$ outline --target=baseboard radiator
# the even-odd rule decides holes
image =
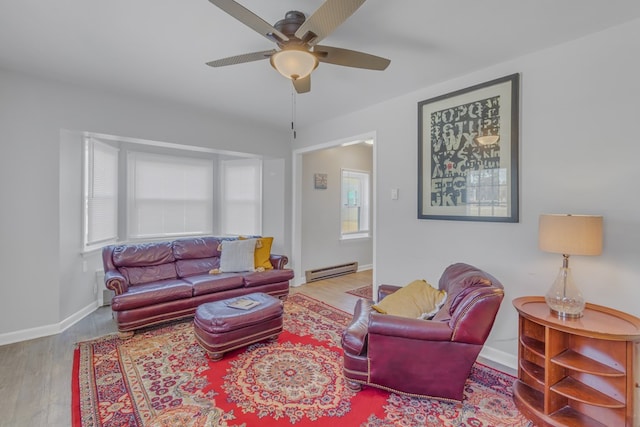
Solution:
[[[358,262],[350,262],[352,263],[343,264],[310,270],[305,271],[305,277],[307,283],[315,281],[348,274],[357,272],[358,266]]]

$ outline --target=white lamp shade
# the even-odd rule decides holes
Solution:
[[[286,49],[273,54],[270,59],[271,65],[285,77],[294,80],[305,78],[317,67],[318,61],[316,57],[306,50]]]
[[[579,215],[568,215],[544,214],[539,217],[539,246],[542,251],[571,255],[600,255],[602,252],[602,230],[603,216]]]

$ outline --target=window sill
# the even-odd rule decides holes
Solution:
[[[356,234],[342,235],[340,238],[341,241],[345,241],[360,240],[370,239],[372,237],[367,233],[360,233]]]

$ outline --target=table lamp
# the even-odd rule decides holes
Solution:
[[[539,246],[541,250],[554,253],[559,253],[563,255],[563,264],[551,288],[545,296],[546,302],[553,314],[561,318],[581,318],[585,305],[585,301],[579,289],[574,283],[569,265],[569,255],[600,255],[602,251],[602,226],[603,220],[602,216],[559,214],[542,214],[539,219]]]

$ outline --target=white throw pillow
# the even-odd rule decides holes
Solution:
[[[254,271],[254,254],[257,239],[248,239],[246,240],[241,240],[223,241],[221,246],[220,269],[221,272],[239,272]]]

